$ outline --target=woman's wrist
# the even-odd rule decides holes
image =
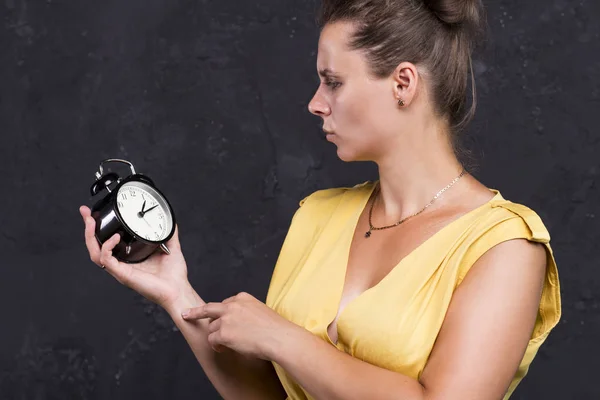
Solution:
[[[188,308],[198,307],[206,303],[202,299],[188,282],[181,287],[177,296],[173,300],[166,304],[162,306],[171,316],[175,316],[180,317],[183,311]]]

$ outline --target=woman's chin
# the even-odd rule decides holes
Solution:
[[[356,154],[345,151],[338,146],[337,147],[337,155],[339,159],[345,162],[348,162],[357,161],[357,159]]]
[[[340,144],[339,136],[335,134],[327,134],[327,140],[336,145],[337,155],[339,159],[345,162],[359,161],[359,155],[352,151],[348,151],[347,147]]]

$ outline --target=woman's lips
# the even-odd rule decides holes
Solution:
[[[325,134],[325,139],[329,141],[331,141],[331,140],[335,135],[334,131],[328,129],[324,127],[322,127],[322,129]]]

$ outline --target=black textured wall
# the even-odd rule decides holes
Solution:
[[[87,257],[78,205],[91,203],[88,191],[100,160],[110,157],[126,158],[153,178],[170,199],[179,218],[181,238],[194,286],[207,301],[219,300],[244,290],[264,300],[269,278],[298,199],[319,188],[350,185],[376,177],[373,164],[340,162],[332,144],[320,140],[319,120],[309,114],[306,106],[317,84],[315,62],[318,33],[313,22],[315,2],[303,0],[222,1],[160,0],[3,0],[0,4],[0,177],[0,399],[218,399],[184,340],[165,313],[99,270]],[[531,206],[542,216],[552,234],[563,290],[563,319],[542,348],[528,375],[516,392],[514,399],[600,399],[600,273],[599,229],[600,2],[596,0],[487,1],[491,34],[486,50],[476,56],[475,67],[479,98],[478,114],[470,130],[481,167],[475,175],[508,198]]]

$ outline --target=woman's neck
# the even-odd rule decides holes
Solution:
[[[407,146],[396,152],[390,151],[384,159],[376,161],[379,171],[380,191],[377,201],[381,216],[387,221],[400,220],[419,211],[432,200],[435,195],[461,174],[463,167],[455,155],[451,145],[445,143],[443,138],[427,142],[423,141]],[[450,192],[462,183],[458,181],[435,201],[436,206],[442,205],[445,201],[454,197]],[[467,182],[467,173],[460,179]]]

